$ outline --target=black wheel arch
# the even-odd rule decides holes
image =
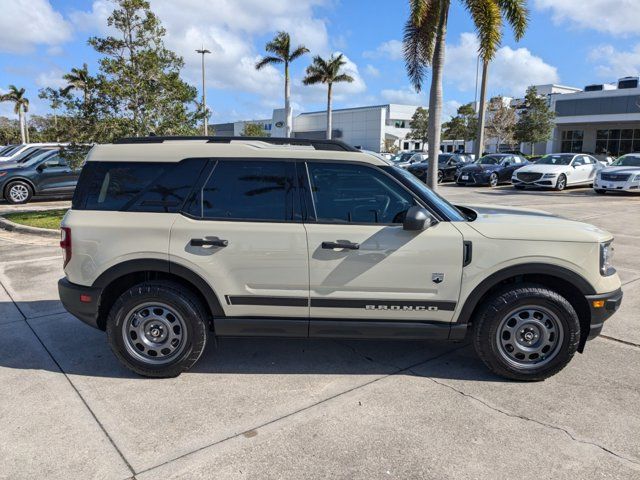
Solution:
[[[505,268],[489,276],[476,286],[467,298],[454,325],[469,325],[472,321],[475,314],[485,298],[509,284],[526,283],[534,283],[549,287],[565,297],[572,305],[576,311],[580,320],[581,328],[581,339],[578,351],[582,352],[590,330],[591,312],[587,300],[584,296],[597,294],[594,287],[584,278],[576,272],[560,266],[541,263],[527,263]]]
[[[169,260],[155,259],[136,259],[123,262],[108,269],[95,280],[92,287],[102,289],[98,318],[98,327],[104,330],[106,325],[106,321],[110,308],[118,297],[135,284],[151,280],[168,280],[180,283],[194,292],[207,308],[211,316],[208,320],[211,328],[213,325],[212,318],[218,316],[224,316],[224,312],[218,296],[209,283],[198,274],[183,266]]]

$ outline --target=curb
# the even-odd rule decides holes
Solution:
[[[44,237],[55,238],[60,238],[60,230],[54,230],[35,227],[28,226],[15,223],[7,219],[0,215],[0,229],[21,234],[27,234],[40,236]]]

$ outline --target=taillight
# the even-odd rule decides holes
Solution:
[[[60,246],[63,250],[63,268],[67,266],[72,256],[72,244],[71,229],[67,227],[61,227],[61,237]]]

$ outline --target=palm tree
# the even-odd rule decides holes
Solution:
[[[321,83],[327,84],[328,88],[327,101],[327,123],[326,138],[331,140],[332,132],[332,91],[334,83],[346,82],[350,83],[354,81],[354,78],[347,74],[339,72],[346,62],[342,53],[336,56],[332,54],[328,61],[317,55],[313,58],[313,62],[306,70],[306,75],[302,82],[306,85],[311,85]]]
[[[88,67],[86,63],[84,63],[82,68],[72,68],[70,73],[64,74],[63,79],[69,84],[61,90],[62,95],[66,95],[73,89],[79,90],[83,92],[84,105],[87,105],[89,93],[92,81],[88,71]]]
[[[426,67],[431,66],[432,76],[429,100],[430,115],[429,122],[429,165],[427,183],[433,189],[437,184],[437,161],[440,139],[442,108],[442,78],[444,62],[446,37],[450,0],[410,0],[410,14],[404,29],[404,55],[408,75],[416,91],[421,92]],[[485,66],[493,59],[502,39],[503,18],[510,24],[518,40],[524,35],[528,22],[528,11],[525,0],[460,0],[469,12],[475,25],[479,39],[479,54]],[[483,78],[483,87],[486,91],[486,67]],[[480,110],[483,119],[484,106]],[[486,97],[482,96],[481,105]]]
[[[14,85],[10,85],[8,92],[0,96],[0,102],[14,102],[14,113],[18,114],[19,120],[22,143],[27,143],[25,124],[25,115],[29,108],[29,100],[24,96],[25,92],[24,88],[19,89]]]
[[[290,63],[310,51],[303,45],[299,45],[295,50],[291,51],[291,41],[289,33],[281,31],[270,41],[266,45],[264,49],[274,55],[264,57],[256,63],[255,68],[259,70],[270,64],[284,64],[285,86],[285,137],[289,138],[291,136],[292,124],[292,112],[290,104],[290,78],[289,69]]]

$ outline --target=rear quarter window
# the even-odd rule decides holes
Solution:
[[[206,159],[188,159],[177,163],[157,162],[87,162],[82,171],[71,207],[78,210],[123,211],[172,213],[178,212],[197,181],[207,161]]]

